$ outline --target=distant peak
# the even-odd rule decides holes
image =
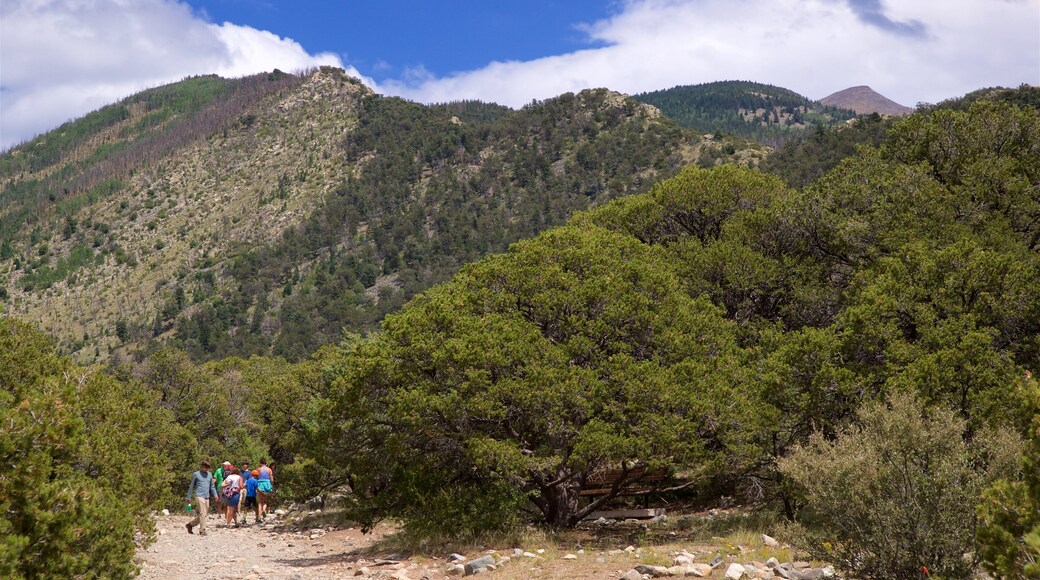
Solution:
[[[851,109],[858,114],[866,114],[877,113],[886,115],[899,116],[907,115],[913,112],[912,108],[897,103],[887,98],[865,85],[859,85],[842,90],[820,99],[820,103],[829,106]]]

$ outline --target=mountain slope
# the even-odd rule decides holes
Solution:
[[[617,196],[640,191],[686,164],[758,163],[767,151],[737,139],[704,138],[679,127],[652,108],[606,89],[565,95],[513,111],[491,104],[459,103],[429,107],[376,95],[338,69],[325,68],[300,76],[274,74],[233,81],[204,76],[137,95],[0,156],[1,180],[0,296],[7,312],[38,322],[81,360],[105,360],[111,353],[147,350],[155,342],[173,342],[199,358],[271,352],[298,359],[349,330],[365,332],[415,293],[451,275],[459,266],[565,220],[572,212]],[[157,94],[169,96],[150,111],[146,103]]]
[[[827,126],[853,117],[852,111],[824,106],[790,90],[770,85],[745,81],[722,81],[697,85],[682,86],[636,95],[636,99],[658,107],[662,112],[682,125],[703,132],[722,132],[737,135],[775,146],[816,126]]]
[[[859,114],[867,114],[876,113],[884,115],[899,116],[907,115],[913,112],[912,108],[901,105],[883,96],[867,86],[856,86],[839,91],[821,99],[820,103],[830,106],[850,109]]]

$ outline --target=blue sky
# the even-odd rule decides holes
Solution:
[[[420,68],[438,76],[482,67],[491,61],[529,60],[596,46],[579,27],[606,17],[620,8],[618,2],[579,0],[530,0],[526,1],[464,0],[441,2],[426,0],[297,0],[293,2],[260,0],[190,0],[189,4],[213,23],[231,22],[273,32],[296,40],[310,52],[330,52],[338,54],[345,64],[351,65],[378,81],[402,77]]]
[[[379,92],[425,102],[478,99],[514,106],[588,88],[607,87],[627,94],[720,80],[748,80],[778,85],[815,99],[852,86],[866,85],[907,106],[957,97],[981,87],[1040,85],[1040,0],[527,0],[294,0],[1,0],[0,5],[0,151],[137,91],[204,73],[235,77],[276,69],[294,71],[323,65],[340,66]]]

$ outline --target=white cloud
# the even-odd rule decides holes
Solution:
[[[978,88],[999,85],[1040,84],[1040,0],[918,0],[898,3],[875,0],[628,0],[615,16],[583,27],[591,40],[607,46],[528,61],[493,62],[480,69],[437,78],[409,78],[381,83],[382,90],[425,102],[477,98],[514,106],[587,87],[606,87],[629,93],[721,80],[750,80],[779,85],[817,99],[847,87],[865,84],[906,106],[959,96]]]
[[[816,99],[850,86],[866,84],[900,103],[934,102],[986,86],[1040,84],[1040,0],[749,0],[621,0],[616,15],[581,27],[595,48],[527,61],[493,62],[476,70],[439,77],[420,66],[403,70],[399,79],[376,84],[369,78],[362,79],[377,90],[426,102],[476,98],[514,106],[584,88],[605,87],[629,93],[728,79],[750,80],[780,85]],[[1,0],[0,5],[0,149],[142,89],[201,73],[234,77],[273,69],[292,70],[319,65],[343,66],[340,56],[330,53],[311,55],[295,41],[234,23],[212,24],[178,0]]]
[[[331,53],[309,54],[295,41],[245,26],[209,23],[193,13],[188,6],[174,0],[2,0],[0,14],[0,150],[140,90],[195,75],[215,73],[230,78],[279,68],[288,71],[323,65],[343,66],[339,57]],[[347,69],[358,77],[357,70]]]

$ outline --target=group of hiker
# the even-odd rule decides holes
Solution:
[[[209,461],[201,462],[200,469],[193,473],[188,490],[188,510],[195,509],[196,517],[185,526],[189,534],[194,534],[193,529],[198,526],[200,535],[206,535],[206,522],[212,502],[215,502],[218,513],[225,519],[225,527],[236,527],[247,524],[247,515],[251,510],[254,515],[254,522],[262,522],[266,518],[269,508],[268,500],[273,492],[274,475],[273,466],[268,466],[265,460],[261,460],[258,469],[250,470],[248,462],[244,462],[240,468],[226,461],[211,474]],[[241,512],[241,525],[238,519]]]

